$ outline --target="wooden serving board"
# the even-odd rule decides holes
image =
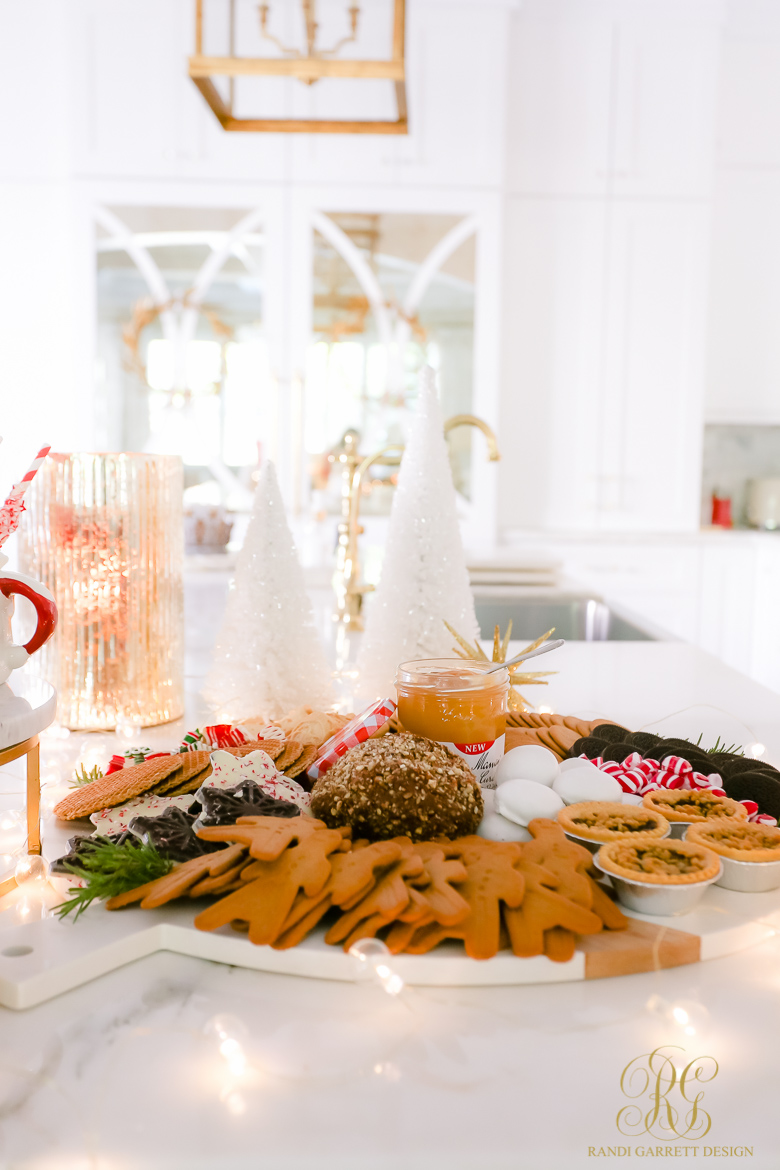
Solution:
[[[340,949],[325,944],[322,930],[316,931],[299,946],[283,951],[256,946],[229,928],[209,934],[194,929],[195,904],[188,900],[150,911],[134,908],[112,913],[95,904],[76,922],[51,918],[0,931],[0,1005],[16,1009],[31,1007],[133,961],[163,950],[272,973],[347,981],[357,978],[355,961]],[[572,961],[557,964],[543,956],[522,960],[505,951],[485,963],[468,959],[459,943],[445,944],[426,956],[394,956],[391,961],[394,970],[411,986],[488,986],[575,981],[651,971],[724,956],[760,943],[780,928],[780,890],[762,894],[741,894],[711,885],[697,908],[684,916],[662,919],[631,913],[632,923],[628,931],[608,932],[582,939]]]
[[[661,927],[650,921],[642,921],[632,918],[629,928],[621,932],[603,931],[597,935],[580,938],[577,948],[584,954],[585,978],[589,979],[637,973],[698,962],[701,957],[701,936],[675,928]]]

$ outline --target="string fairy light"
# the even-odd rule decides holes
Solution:
[[[203,1027],[204,1034],[216,1041],[219,1057],[225,1062],[229,1076],[220,1089],[219,1099],[233,1116],[241,1116],[246,1110],[246,1101],[242,1094],[237,1090],[235,1082],[240,1080],[250,1069],[249,1061],[244,1047],[248,1032],[242,1021],[236,1016],[225,1013],[216,1015],[210,1018]]]
[[[367,938],[354,943],[349,949],[349,954],[355,962],[355,967],[358,978],[370,978],[377,982],[388,995],[396,997],[402,993],[405,987],[404,979],[395,971],[390,962],[391,953],[384,942],[376,938]]]
[[[244,1048],[247,1032],[245,1026],[238,1017],[227,1014],[219,1014],[209,1019],[204,1027],[204,1033],[216,1039],[219,1054],[225,1062],[231,1074],[235,1077],[241,1077],[248,1069],[248,1060]]]
[[[13,855],[22,847],[24,840],[24,828],[21,811],[17,809],[6,809],[0,813],[0,852],[4,855]]]
[[[691,999],[682,999],[670,1001],[655,993],[648,999],[646,1007],[650,1014],[660,1017],[668,1025],[689,1039],[702,1036],[708,1030],[711,1023],[710,1012],[701,1002]]]
[[[50,871],[49,863],[41,856],[36,854],[25,854],[17,863],[15,870],[16,883],[20,886],[26,883],[34,883],[41,886],[48,882]]]

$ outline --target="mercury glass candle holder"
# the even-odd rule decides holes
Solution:
[[[32,485],[21,529],[21,558],[25,568],[47,585],[56,598],[60,615],[57,633],[36,657],[37,669],[58,688],[58,721],[73,730],[110,730],[122,724],[144,727],[168,722],[183,716],[183,476],[181,459],[167,455],[74,453],[52,454]]]

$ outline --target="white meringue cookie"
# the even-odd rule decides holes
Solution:
[[[621,801],[623,793],[620,783],[612,776],[595,768],[583,768],[573,769],[562,774],[554,781],[552,788],[562,799],[567,806],[584,801]]]
[[[484,817],[477,830],[478,835],[489,840],[500,842],[523,842],[531,840],[532,836],[527,829],[511,821],[497,813],[491,812]]]
[[[535,818],[555,818],[564,804],[561,797],[546,785],[535,781],[523,779],[514,779],[506,782],[498,788],[496,802],[497,811],[503,816],[519,825],[526,826]]]
[[[583,757],[566,758],[559,764],[559,771],[562,773],[579,768],[589,769],[595,772],[601,771],[591,761]]]
[[[519,746],[509,750],[499,761],[494,774],[495,781],[499,786],[508,781],[518,779],[529,780],[550,786],[559,773],[559,763],[554,753],[539,745],[528,744]]]

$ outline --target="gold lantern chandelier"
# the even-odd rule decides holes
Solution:
[[[393,0],[393,17],[391,55],[386,59],[356,59],[337,56],[344,46],[357,41],[362,6],[355,0],[347,4],[348,32],[330,48],[319,45],[319,28],[316,16],[316,0],[300,0],[306,38],[305,49],[288,46],[271,31],[273,13],[271,3],[258,4],[259,31],[261,38],[276,48],[278,55],[266,57],[240,57],[235,52],[235,0],[227,0],[229,56],[211,56],[204,52],[203,0],[196,0],[195,55],[189,59],[189,74],[224,130],[229,131],[300,133],[407,134],[408,130],[405,76],[405,0]],[[242,77],[290,77],[311,85],[322,79],[387,80],[394,85],[397,110],[396,120],[338,120],[290,118],[236,117],[234,113],[236,80]],[[223,97],[214,83],[215,78],[228,78],[228,97]]]

